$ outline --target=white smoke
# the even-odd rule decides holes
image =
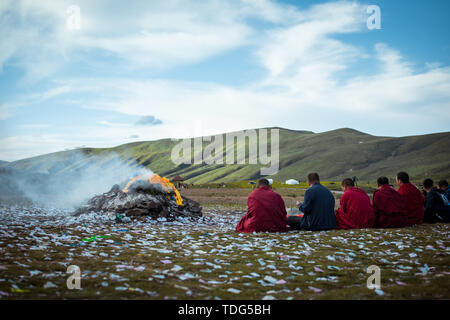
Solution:
[[[143,175],[148,176],[153,174],[152,171],[140,165],[133,159],[127,160],[115,153],[109,153],[106,155],[90,155],[79,151],[70,154],[70,158],[53,163],[49,165],[44,162],[41,165],[34,168],[35,172],[39,171],[39,175],[34,175],[31,172],[26,174],[18,168],[14,169],[14,174],[10,177],[13,181],[17,188],[25,197],[37,204],[50,207],[73,209],[78,207],[89,199],[95,195],[101,194],[110,190],[113,185],[118,184],[122,187],[133,177],[137,175]]]

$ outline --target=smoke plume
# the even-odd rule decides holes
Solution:
[[[17,204],[19,198],[22,203],[29,202],[43,206],[72,209],[77,207],[95,195],[109,191],[113,185],[118,184],[122,187],[133,177],[137,175],[152,175],[152,171],[140,165],[133,159],[126,159],[112,152],[105,155],[91,155],[81,150],[76,152],[71,152],[69,157],[50,163],[44,161],[30,168],[24,169],[17,165],[0,168],[0,201]]]

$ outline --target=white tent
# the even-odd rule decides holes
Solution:
[[[290,185],[298,185],[299,183],[300,182],[294,179],[288,179],[290,180],[286,180],[285,184]]]
[[[267,179],[269,183],[269,185],[272,185],[273,183],[273,179]]]

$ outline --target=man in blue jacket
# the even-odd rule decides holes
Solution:
[[[335,199],[331,192],[326,188],[320,184],[319,174],[315,173],[308,174],[308,184],[310,187],[306,191],[303,203],[297,202],[300,211],[304,213],[304,217],[292,216],[287,219],[289,224],[293,229],[300,230],[308,230],[313,231],[337,229],[335,213],[334,214],[335,206]]]

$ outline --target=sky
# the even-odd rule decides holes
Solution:
[[[302,1],[238,0],[184,1],[30,0],[0,0],[0,160],[10,161],[52,152],[81,147],[110,147],[130,142],[209,135],[238,130],[273,126],[321,132],[347,127],[380,136],[407,136],[449,131],[450,89],[450,0]],[[369,28],[367,21],[373,13],[366,10],[371,4],[380,8],[380,29]]]

